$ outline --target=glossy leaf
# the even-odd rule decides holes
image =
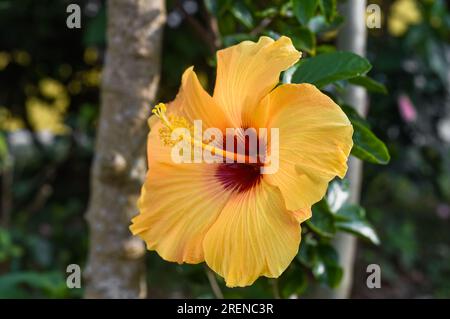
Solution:
[[[300,28],[294,32],[288,33],[292,40],[294,45],[297,49],[301,51],[305,51],[313,55],[315,54],[316,40],[316,38],[314,34],[307,28],[302,27]]]
[[[231,12],[236,19],[246,27],[249,29],[253,28],[254,24],[253,17],[251,11],[240,1],[236,1],[231,8]]]
[[[336,181],[331,182],[328,188],[326,199],[329,206],[331,212],[337,212],[347,201],[349,197],[349,187],[348,180],[340,181],[334,180]]]
[[[306,25],[311,18],[315,15],[317,8],[318,4],[318,0],[293,0],[293,10],[294,14],[297,19],[302,25]]]
[[[361,86],[365,88],[370,92],[383,94],[387,94],[387,90],[385,86],[381,83],[377,82],[377,81],[366,76],[360,76],[348,80],[349,83],[356,85]]]
[[[307,287],[307,277],[303,268],[295,264],[291,264],[291,266],[284,272],[282,277],[279,278],[282,297],[285,298],[289,298],[294,295],[294,296],[298,296],[303,294]]]
[[[305,245],[306,248],[301,249],[300,257],[304,265],[311,270],[313,276],[319,281],[326,284],[331,287],[336,287],[341,281],[343,273],[338,261],[338,255],[335,249],[331,245],[324,243],[312,243]]]
[[[352,233],[362,238],[371,242],[377,246],[380,242],[379,238],[373,227],[367,220],[365,216],[365,212],[363,208],[359,206],[355,205],[346,205],[337,212],[336,217],[336,227],[341,230]]]
[[[351,153],[355,156],[365,161],[377,164],[387,164],[390,160],[390,156],[387,148],[383,142],[371,131],[368,122],[358,114],[353,107],[346,105],[342,105],[341,107],[348,117],[354,127],[353,140],[354,144]]]
[[[376,164],[387,164],[390,160],[390,156],[386,146],[381,140],[377,138],[373,132],[367,127],[358,122],[352,122],[354,130],[353,139],[354,145],[352,149],[351,154],[363,160]]]
[[[337,211],[335,216],[338,220],[342,221],[346,221],[357,220],[365,219],[365,212],[363,208],[357,205],[346,204]]]
[[[325,17],[321,15],[317,15],[312,18],[308,23],[308,27],[313,33],[320,34],[324,34],[328,32],[332,32],[337,30],[344,22],[346,20],[342,16],[337,14],[333,20],[334,21],[328,22]]]
[[[322,13],[325,17],[328,22],[331,22],[336,17],[337,11],[337,0],[319,0],[319,6]]]
[[[306,223],[311,230],[320,235],[326,237],[332,237],[336,230],[335,228],[333,215],[330,210],[326,201],[324,199],[312,206],[312,217]]]
[[[345,105],[341,105],[342,110],[346,113],[347,117],[349,118],[353,125],[356,123],[360,124],[369,128],[370,128],[370,125],[365,118],[361,117],[357,112],[352,106],[347,105],[343,104]]]
[[[350,52],[333,52],[320,55],[301,61],[291,80],[295,83],[310,83],[315,85],[321,87],[339,80],[344,80],[360,76],[366,73],[371,69],[371,65],[368,60],[360,56]]]
[[[346,231],[352,233],[368,240],[374,244],[377,245],[380,243],[379,239],[372,225],[366,221],[362,220],[357,220],[353,221],[339,222],[337,224],[338,229]]]
[[[313,264],[315,261],[316,255],[317,241],[309,234],[303,238],[302,239],[302,243],[300,247],[299,251],[297,255],[297,260],[304,266],[310,268],[312,268]]]
[[[334,288],[339,284],[341,280],[343,275],[343,271],[339,264],[339,258],[337,253],[333,246],[326,244],[320,244],[317,249],[318,259],[317,257],[318,264],[324,265],[319,267],[325,269],[318,277],[319,280],[325,283],[330,287]]]

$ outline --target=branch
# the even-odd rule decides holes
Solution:
[[[193,29],[200,38],[207,46],[211,54],[215,54],[218,48],[217,41],[214,34],[209,30],[204,27],[198,20],[194,18],[187,12],[179,1],[176,2],[176,7],[180,10],[187,22]]]
[[[224,296],[222,292],[215,276],[213,272],[207,267],[205,267],[205,272],[207,276],[211,289],[213,292],[214,296],[218,299],[224,299]]]

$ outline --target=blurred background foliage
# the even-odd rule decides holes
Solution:
[[[339,284],[342,274],[337,253],[330,244],[335,232],[341,230],[355,233],[360,239],[352,297],[450,297],[450,90],[450,14],[445,0],[416,1],[412,0],[368,1],[381,7],[381,28],[369,29],[367,61],[350,55],[338,56],[349,61],[350,69],[342,69],[331,76],[323,69],[320,78],[306,78],[305,71],[334,58],[336,33],[344,20],[336,11],[337,0],[306,1],[288,0],[255,1],[245,0],[168,0],[167,5],[167,24],[165,30],[159,100],[166,101],[173,99],[178,89],[182,72],[193,64],[205,89],[211,92],[214,84],[215,50],[248,39],[255,40],[262,35],[274,36],[289,35],[306,60],[283,74],[283,82],[313,82],[339,101],[339,93],[350,83],[365,86],[371,93],[368,120],[361,119],[347,107],[343,106],[363,139],[355,142],[359,149],[352,154],[374,163],[386,163],[390,158],[381,140],[385,142],[391,156],[389,166],[365,164],[361,207],[345,205],[349,187],[346,181],[333,181],[325,199],[314,206],[313,218],[305,224],[300,253],[279,280],[260,279],[249,288],[227,289],[218,277],[219,284],[225,297],[290,297],[307,295],[316,283],[333,287]],[[84,215],[89,194],[89,172],[99,108],[99,88],[105,49],[106,1],[96,0],[64,1],[0,0],[0,25],[5,32],[0,33],[0,156],[1,182],[0,269],[0,298],[21,297],[79,298],[84,290],[65,288],[67,264],[85,264],[89,240]],[[204,265],[178,265],[165,262],[153,252],[147,254],[149,297],[214,297]],[[83,12],[81,29],[66,29],[66,8],[69,3],[79,3]],[[366,265],[378,263],[382,270],[382,288],[370,290],[366,287]]]

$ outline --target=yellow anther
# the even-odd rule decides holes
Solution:
[[[166,111],[167,109],[166,105],[163,103],[159,103],[153,108],[152,113],[156,115],[156,116],[160,118]]]
[[[152,112],[155,116],[159,118],[164,126],[159,129],[159,135],[164,144],[168,146],[173,146],[183,138],[181,137],[177,140],[172,140],[171,137],[173,131],[178,128],[186,128],[192,133],[193,129],[191,124],[183,117],[179,116],[175,116],[171,114],[166,114],[167,108],[164,103],[159,103],[153,108]]]
[[[178,128],[185,128],[189,130],[190,134],[193,134],[193,128],[187,120],[183,117],[171,115],[166,116],[162,119],[164,126],[159,129],[159,135],[164,144],[164,145],[173,146],[183,139],[183,136],[180,136],[178,140],[172,140],[171,136],[173,131]]]
[[[163,103],[159,103],[153,108],[152,113],[161,120],[164,125],[171,130],[173,130],[173,128],[169,120],[166,115],[167,108],[165,104]]]

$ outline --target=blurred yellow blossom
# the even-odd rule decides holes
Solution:
[[[6,107],[2,106],[0,106],[0,130],[5,131],[14,131],[20,129],[24,127],[24,124],[22,120],[18,117],[12,115],[10,111]]]
[[[28,118],[31,124],[36,131],[49,131],[55,134],[63,134],[67,132],[68,128],[64,123],[64,117],[70,102],[69,96],[63,84],[56,80],[51,78],[45,78],[40,81],[38,85],[40,94],[52,101],[49,102],[34,96],[29,97],[26,101],[26,106]]]
[[[412,25],[420,23],[422,19],[421,13],[419,9],[418,4],[416,0],[397,0],[392,4],[390,13],[388,21],[388,30],[391,35],[396,36],[400,36],[404,34],[408,29]]]
[[[11,59],[11,57],[9,53],[7,52],[0,52],[0,71],[6,68],[8,65]]]
[[[68,87],[67,87],[70,94],[75,95],[80,93],[82,88],[81,82],[78,80],[72,80],[68,85]]]
[[[98,68],[93,68],[83,73],[83,82],[86,86],[93,87],[98,87],[100,83],[101,77],[101,70]]]
[[[31,57],[29,53],[25,51],[21,50],[17,50],[13,52],[13,58],[16,63],[22,66],[26,66],[30,64],[31,60]]]
[[[58,68],[58,72],[60,76],[64,78],[68,78],[72,73],[72,66],[70,64],[64,63],[65,64],[61,64]]]
[[[85,49],[84,54],[84,61],[86,64],[93,65],[97,62],[98,58],[98,50],[94,47],[89,47]]]

